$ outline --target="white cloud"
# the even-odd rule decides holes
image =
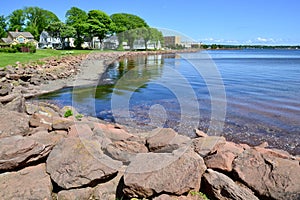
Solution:
[[[256,42],[265,43],[273,43],[276,41],[272,38],[267,38],[257,37],[256,40]]]

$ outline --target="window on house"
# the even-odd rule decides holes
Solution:
[[[18,40],[19,43],[24,43],[24,38],[23,37],[19,37]]]

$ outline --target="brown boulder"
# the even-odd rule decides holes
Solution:
[[[3,138],[0,141],[0,170],[10,170],[21,167],[28,166],[30,163],[35,162],[44,158],[49,154],[55,144],[59,141],[61,137],[52,135],[44,131],[41,131],[29,137],[15,136]]]
[[[215,199],[230,199],[251,200],[258,200],[258,199],[253,193],[250,189],[247,189],[238,185],[231,179],[227,176],[221,173],[215,171],[211,169],[207,169],[207,171],[203,176],[203,188],[204,192]]]
[[[74,120],[66,118],[58,117],[53,117],[52,128],[54,130],[68,130],[70,127],[71,126],[75,124]]]
[[[209,168],[221,170],[229,172],[232,171],[232,165],[233,161],[238,155],[244,151],[244,148],[239,145],[232,142],[227,142],[222,145],[218,145],[213,151],[212,149],[212,154],[207,156],[204,158],[206,166]]]
[[[286,159],[278,157],[273,156],[269,154],[265,154],[261,153],[254,149],[246,150],[241,154],[234,160],[234,166],[233,170],[238,177],[250,188],[254,190],[261,196],[264,198],[277,199],[300,199],[300,186],[300,168],[299,161],[295,160]]]
[[[3,137],[11,136],[16,135],[25,135],[28,133],[29,129],[29,123],[28,125],[29,120],[28,116],[25,114],[13,111],[8,111],[4,109],[0,108],[0,112],[2,116],[6,116],[0,118],[0,138]]]
[[[128,139],[132,137],[136,137],[134,135],[129,133],[125,130],[121,128],[118,126],[112,125],[114,124],[109,124],[95,123],[95,127],[94,127],[93,131],[95,134],[96,135],[105,137],[110,139],[113,141],[127,140]]]
[[[194,151],[200,155],[200,156],[204,157],[206,156],[216,148],[216,147],[220,145],[224,145],[226,141],[224,137],[214,136],[209,136],[207,137],[202,137],[193,139],[192,145],[194,149]]]
[[[58,191],[57,200],[88,200],[92,198],[93,194],[93,189],[90,187],[86,187],[88,188],[75,189],[67,190],[63,190],[59,192]]]
[[[15,172],[6,173],[0,174],[0,199],[4,200],[21,199],[35,199],[52,200],[51,191],[52,193],[52,186],[51,181],[49,176],[45,170],[45,164],[41,164],[36,166],[28,167],[19,171]]]
[[[29,123],[31,127],[43,127],[49,130],[52,130],[52,121],[53,121],[52,117],[47,116],[47,115],[36,113],[34,113],[31,117]]]
[[[70,137],[64,139],[54,147],[47,159],[47,171],[50,175],[53,181],[55,181],[61,188],[68,189],[77,188],[90,185],[105,180],[114,175],[118,172],[118,169],[122,166],[121,162],[113,160],[109,157],[105,155],[101,152],[101,147],[97,141],[87,140],[83,138]]]
[[[93,132],[90,127],[86,124],[73,124],[75,125],[71,125],[69,128],[68,136],[75,137],[84,137],[89,138],[87,137],[92,137],[94,133]]]
[[[191,141],[189,137],[181,135],[178,135],[173,129],[169,128],[163,128],[161,129],[157,129],[150,133],[152,135],[151,136],[147,138],[146,142],[151,152],[158,152],[156,153],[163,152],[169,152],[169,153],[183,145],[187,145]]]
[[[25,98],[23,96],[19,96],[17,97],[10,102],[6,104],[3,108],[9,111],[14,111],[22,113],[25,112],[26,108],[25,110]]]
[[[191,190],[198,191],[200,187],[201,177],[206,168],[203,159],[197,154],[189,149],[187,150],[180,149],[170,153],[140,153],[130,163],[124,176],[124,182],[125,186],[123,190],[126,195],[130,197],[143,197],[147,198],[159,193],[171,193],[177,195],[181,195]]]
[[[125,140],[126,141],[116,141],[112,143],[107,145],[106,149],[106,153],[111,157],[114,159],[121,161],[125,163],[128,163],[132,157],[136,156],[136,154],[141,153],[147,153],[148,151],[147,147],[145,145],[138,142],[133,141],[129,141]]]

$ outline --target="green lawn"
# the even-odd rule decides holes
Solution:
[[[69,50],[71,51],[65,50],[53,50],[49,49],[47,50],[37,50],[37,52],[32,54],[28,53],[0,53],[0,67],[4,67],[8,65],[14,65],[17,63],[15,62],[26,63],[36,61],[43,58],[50,57],[54,57],[58,56],[58,57],[72,53],[72,55],[87,53],[89,53],[93,51],[91,50]]]

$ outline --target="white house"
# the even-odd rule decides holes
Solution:
[[[62,42],[60,38],[55,38],[50,36],[48,32],[44,31],[40,34],[40,39],[38,45],[38,47],[42,49],[46,48],[61,49],[63,45],[62,46]],[[74,38],[66,38],[64,42],[64,46],[67,47],[75,47],[74,42]]]

